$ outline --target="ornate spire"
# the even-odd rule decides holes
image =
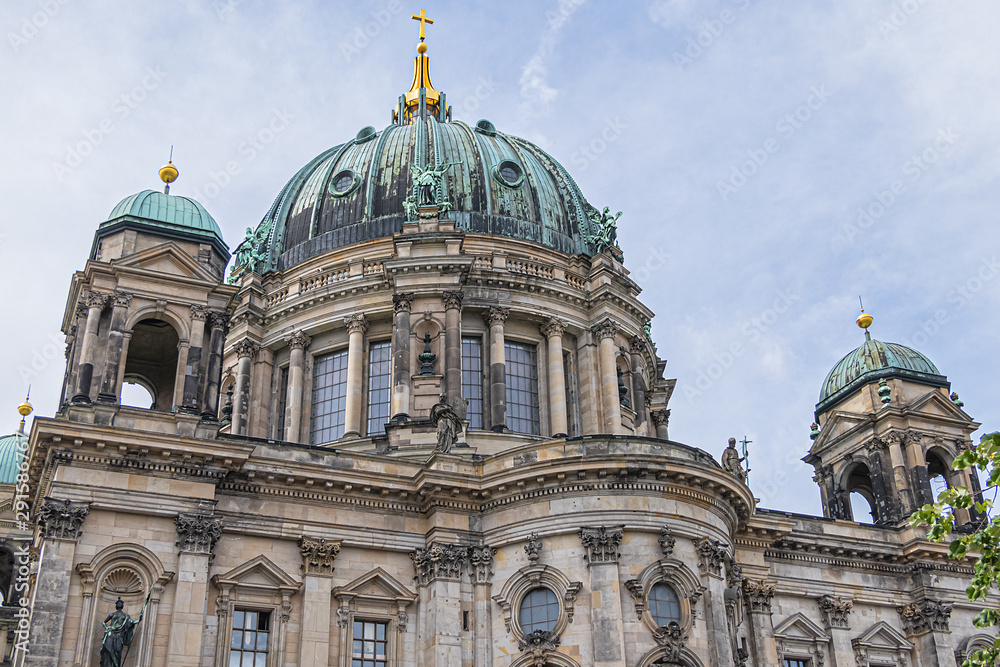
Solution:
[[[429,58],[426,54],[428,46],[425,40],[425,24],[433,24],[434,20],[426,16],[425,10],[420,10],[420,14],[413,14],[412,18],[420,22],[420,41],[417,46],[417,55],[414,60],[414,69],[413,80],[409,91],[399,97],[399,101],[393,111],[392,118],[393,123],[402,124],[410,124],[417,118],[435,117],[440,121],[450,120],[450,109],[446,102],[446,95],[433,87],[430,76]]]

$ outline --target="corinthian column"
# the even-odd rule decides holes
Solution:
[[[286,415],[285,430],[281,437],[288,442],[299,442],[301,430],[304,378],[304,364],[305,350],[311,342],[308,336],[301,332],[295,332],[288,340],[290,351],[290,360],[286,394]]]
[[[197,414],[199,410],[198,404],[199,400],[200,379],[202,364],[202,353],[204,342],[205,323],[209,315],[208,307],[199,305],[193,305],[189,308],[191,313],[190,328],[190,336],[184,372],[182,406],[182,411]]]
[[[236,398],[233,409],[232,421],[234,434],[245,435],[247,426],[247,417],[249,405],[249,395],[250,375],[252,359],[259,350],[259,345],[250,339],[244,339],[236,345],[238,360],[236,383]]]
[[[566,390],[564,372],[562,338],[565,328],[564,324],[556,318],[552,318],[540,328],[541,332],[547,339],[549,406],[550,424],[553,437],[565,437],[568,432]]]
[[[647,421],[646,412],[646,389],[643,374],[643,368],[642,353],[645,349],[647,342],[643,336],[635,335],[630,340],[630,371],[633,399],[633,407],[636,413],[635,423],[636,433],[643,433],[647,430],[638,428]]]
[[[228,318],[225,313],[214,312],[209,314],[210,335],[209,352],[209,359],[207,367],[207,376],[201,380],[204,387],[203,398],[202,416],[204,420],[214,421],[218,419],[219,396],[221,380],[223,350],[228,322]]]
[[[777,648],[774,636],[771,614],[771,602],[776,589],[776,583],[769,581],[744,579],[742,583],[744,598],[749,612],[753,661],[755,665],[777,664]]]
[[[412,306],[413,293],[400,293],[393,296],[394,323],[393,340],[393,384],[391,404],[392,421],[407,419],[410,401],[411,378],[410,359],[410,310]]]
[[[509,314],[509,309],[494,307],[490,307],[484,314],[484,319],[489,326],[490,332],[490,428],[496,432],[502,432],[506,426],[506,380],[504,324]]]
[[[90,404],[90,394],[93,374],[98,331],[101,313],[108,299],[108,295],[92,291],[85,296],[85,303],[88,311],[81,349],[80,363],[77,375],[77,383],[76,392],[72,399],[74,403]]]
[[[222,533],[222,523],[219,517],[206,514],[181,514],[175,518],[178,537],[177,545],[179,549],[178,568],[180,575],[176,584],[173,610],[167,650],[172,667],[198,667],[200,663],[205,620],[207,609],[209,583],[208,578],[209,568],[214,555],[214,548]]]
[[[600,339],[599,356],[599,362],[601,377],[602,402],[604,414],[604,432],[610,434],[617,434],[621,432],[621,412],[618,386],[614,339],[618,330],[618,325],[611,318],[607,318],[593,328],[593,333]]]
[[[363,343],[364,335],[368,327],[367,320],[363,314],[356,314],[347,319],[347,325],[349,336],[346,382],[345,417],[345,436],[359,436],[361,431],[362,386],[363,368]]]
[[[133,298],[132,294],[116,290],[113,295],[113,307],[106,350],[106,359],[103,379],[98,399],[104,401],[119,403],[120,392],[118,384],[119,370],[122,362],[127,312]]]
[[[454,399],[462,396],[461,359],[461,312],[463,297],[462,291],[447,291],[442,295],[445,308],[445,384],[449,405],[454,405]]]

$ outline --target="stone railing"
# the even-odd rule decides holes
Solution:
[[[581,290],[587,290],[587,285],[586,280],[581,277],[574,274],[566,273],[566,281],[569,286]]]
[[[349,277],[349,268],[346,266],[330,269],[313,276],[304,277],[300,279],[299,294],[303,293],[345,280]]]
[[[265,297],[265,307],[270,308],[279,304],[285,300],[289,293],[289,288],[286,286]]]
[[[550,279],[553,278],[553,266],[516,258],[508,258],[506,265],[507,270],[514,273]]]
[[[369,275],[380,274],[384,272],[383,263],[382,261],[373,261],[369,262],[365,261],[363,265],[363,275]]]

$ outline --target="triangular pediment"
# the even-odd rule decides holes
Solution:
[[[131,255],[111,261],[112,266],[122,269],[128,269],[153,272],[174,277],[186,278],[217,283],[219,279],[212,274],[192,256],[181,249],[176,243],[167,242]]]
[[[943,395],[940,391],[931,391],[914,401],[908,406],[911,411],[923,414],[964,421],[971,422],[972,418],[947,397]]]
[[[417,598],[415,594],[381,568],[377,568],[344,586],[334,588],[334,597],[362,597],[411,601]]]
[[[857,644],[872,649],[880,649],[892,651],[902,650],[907,651],[913,649],[913,644],[908,641],[902,633],[881,620],[853,641]]]
[[[828,641],[829,638],[823,628],[801,613],[797,613],[782,621],[774,630],[775,636],[781,639],[815,641],[815,640]]]
[[[228,585],[266,589],[299,589],[300,583],[271,561],[265,555],[260,555],[224,574],[213,577],[213,581],[218,585]]]

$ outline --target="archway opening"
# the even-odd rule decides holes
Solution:
[[[8,548],[0,549],[0,606],[8,606],[8,600],[12,583],[14,570],[14,555]]]
[[[845,487],[849,495],[852,521],[877,523],[879,518],[875,501],[875,496],[868,466],[860,462],[850,472],[847,478]]]
[[[146,319],[134,326],[129,343],[124,372],[125,382],[140,386],[147,391],[151,402],[144,407],[167,412],[173,409],[174,386],[177,372],[179,336],[173,326],[164,320]],[[143,407],[139,402],[135,407]],[[125,399],[123,386],[123,403]]]
[[[926,458],[927,468],[932,494],[935,501],[938,499],[940,493],[949,488],[949,484],[948,477],[950,469],[941,456],[934,452],[929,452]]]
[[[125,377],[122,387],[121,394],[121,405],[146,409],[151,409],[155,406],[156,399],[149,383],[138,377]]]

